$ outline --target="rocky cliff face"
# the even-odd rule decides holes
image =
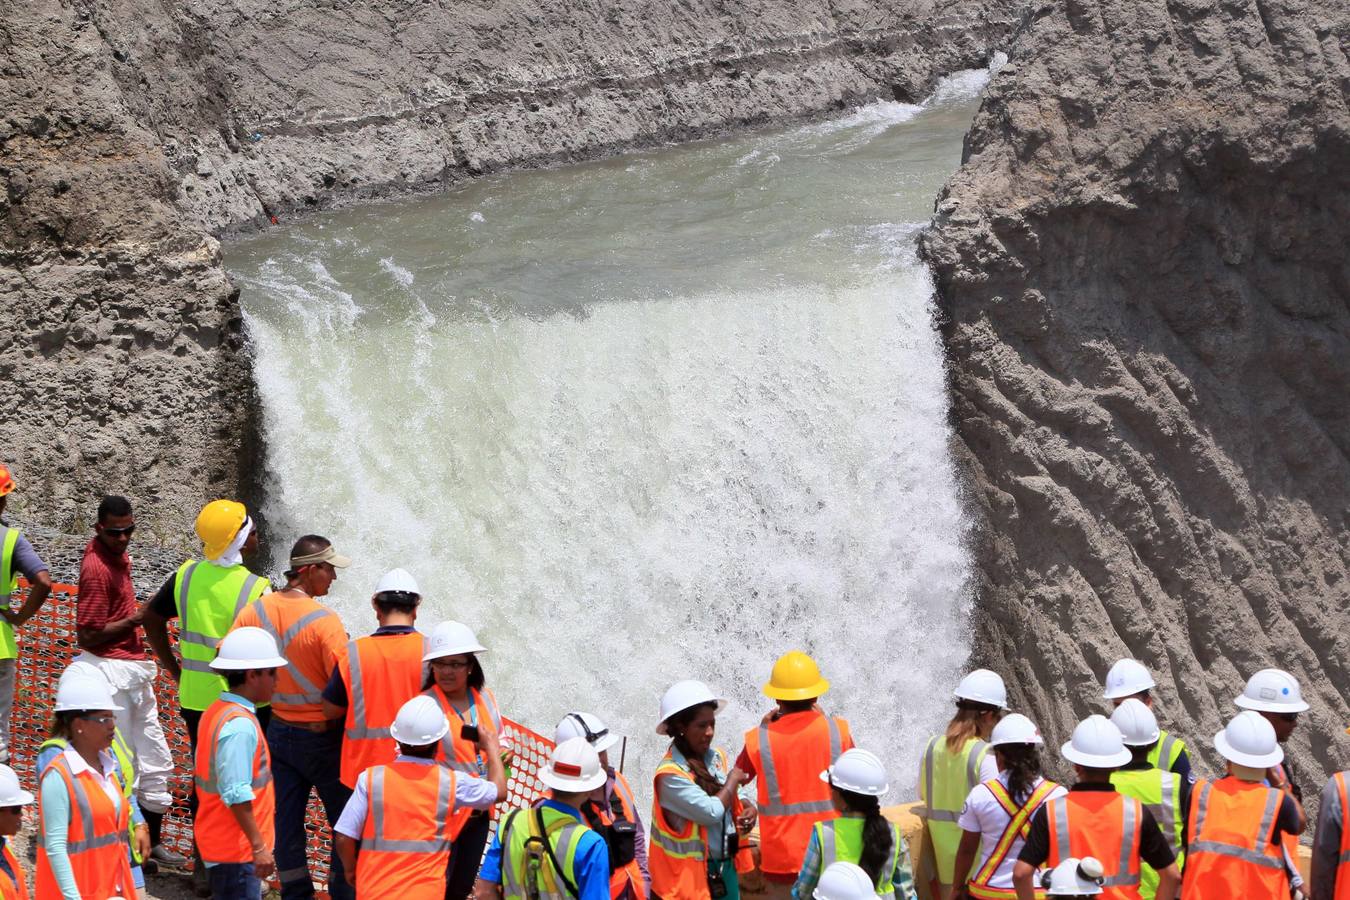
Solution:
[[[1019,5],[996,0],[718,0],[605,2],[338,2],[29,0],[0,14],[0,294],[0,370],[10,385],[0,417],[0,445],[25,484],[16,512],[67,529],[103,490],[125,490],[140,499],[143,518],[178,536],[203,498],[237,492],[250,473],[249,378],[236,297],[221,269],[214,234],[322,205],[439,187],[490,169],[578,159],[618,149],[817,113],[878,96],[918,98],[944,73],[982,64],[1019,21]]]
[[[1293,743],[1307,783],[1347,762],[1341,731],[1350,723],[1350,259],[1350,132],[1347,4],[1296,0],[1140,0],[1128,4],[1070,0],[1038,6],[989,92],[966,143],[966,162],[944,191],[923,249],[936,274],[950,359],[955,421],[967,457],[970,497],[982,516],[976,657],[1012,675],[1013,692],[1055,739],[1066,738],[1076,716],[1102,709],[1099,681],[1116,657],[1133,653],[1158,673],[1160,719],[1204,753],[1247,675],[1268,665],[1297,673],[1312,706]]]

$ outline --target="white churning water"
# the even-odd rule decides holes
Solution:
[[[940,341],[934,329],[930,279],[912,249],[941,182],[954,171],[984,73],[953,78],[924,106],[880,102],[835,121],[548,171],[479,179],[437,198],[337,212],[231,245],[226,262],[242,286],[267,439],[267,537],[275,561],[301,532],[322,532],[356,560],[331,595],[353,635],[374,627],[367,599],[384,569],[406,566],[426,592],[421,627],[452,617],[473,625],[489,650],[483,662],[505,713],[546,734],[567,710],[590,709],[630,736],[627,770],[641,786],[656,764],[662,743],[653,733],[659,695],[674,680],[697,676],[735,700],[719,724],[719,743],[732,753],[768,705],[758,692],[776,655],[796,647],[816,655],[834,684],[823,705],[851,719],[859,742],[888,760],[896,797],[913,793],[921,739],[946,718],[951,687],[966,659],[969,556],[952,462]]]

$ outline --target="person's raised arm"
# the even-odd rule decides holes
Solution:
[[[506,773],[499,738],[491,723],[485,720],[479,726],[477,746],[486,756],[487,766],[486,780],[490,782],[497,788],[499,804],[507,799]]]
[[[32,579],[29,592],[25,601],[17,611],[11,612],[6,609],[8,619],[13,626],[21,626],[34,616],[41,608],[49,596],[52,584],[49,572],[44,570],[36,573]]]

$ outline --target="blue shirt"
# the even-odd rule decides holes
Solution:
[[[703,788],[691,780],[670,775],[659,778],[657,787],[660,806],[670,815],[693,822],[708,829],[708,854],[711,859],[725,859],[736,828],[735,817],[717,796],[707,794]],[[708,749],[704,761],[709,771],[718,782],[725,783],[726,773],[721,769],[719,756],[713,748]],[[689,767],[684,755],[673,744],[670,749],[672,761],[687,771]],[[739,792],[742,799],[746,799],[744,792]]]
[[[588,829],[579,839],[575,860],[574,872],[576,876],[579,900],[609,900],[610,895],[609,886],[610,874],[608,849],[600,835]],[[490,883],[502,884],[502,849],[498,833],[494,835],[479,871],[478,877]],[[572,807],[548,798],[540,805],[565,814],[580,822],[584,821],[581,813]]]
[[[225,690],[220,694],[220,699],[237,704],[251,713],[246,717],[235,717],[221,727],[215,755],[211,762],[222,802],[230,806],[253,801],[255,795],[252,788],[254,759],[258,745],[258,730],[255,716],[256,706],[246,698]],[[216,863],[206,862],[208,869]]]

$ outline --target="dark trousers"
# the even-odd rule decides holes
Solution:
[[[228,863],[211,866],[207,870],[212,900],[260,900],[262,892],[261,880],[256,877],[253,863]]]
[[[458,836],[451,845],[451,854],[447,869],[447,887],[445,900],[466,900],[470,895],[479,870],[490,832],[490,818],[487,814],[480,815],[475,813],[468,818]]]
[[[275,855],[283,900],[301,900],[315,895],[306,857],[307,841],[305,818],[311,790],[317,791],[330,827],[336,823],[353,791],[339,780],[342,733],[340,728],[318,733],[293,726],[274,717],[266,728],[276,797],[276,842]],[[328,890],[331,900],[355,900],[355,891],[346,881],[341,861],[334,850],[330,859]]]

